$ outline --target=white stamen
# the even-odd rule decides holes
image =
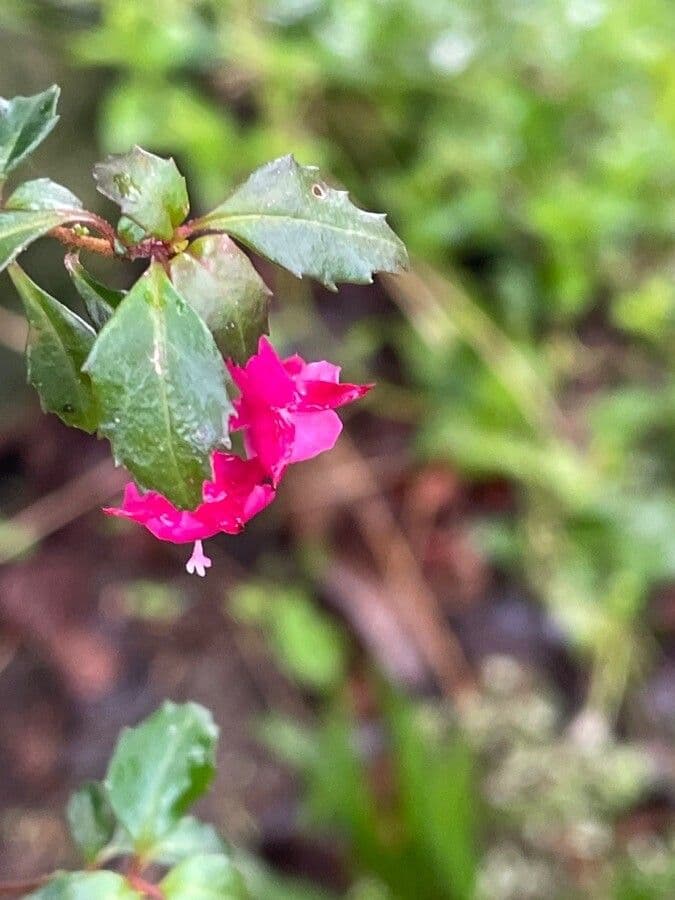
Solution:
[[[192,554],[186,565],[186,569],[189,574],[196,574],[201,577],[204,577],[207,569],[211,567],[212,563],[211,559],[203,553],[202,540],[195,540]]]

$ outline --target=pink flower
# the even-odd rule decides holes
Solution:
[[[259,341],[258,352],[249,359],[243,368],[229,361],[228,368],[242,395],[235,402],[235,415],[230,426],[236,430],[244,429],[246,446],[250,456],[256,456],[276,487],[288,464],[312,458],[334,446],[342,429],[342,423],[333,409],[363,397],[373,385],[339,384],[340,368],[326,361],[307,363],[297,354],[282,361],[267,338],[263,336]]]
[[[246,522],[271,503],[276,491],[267,481],[268,477],[257,459],[244,460],[231,454],[216,451],[212,457],[212,480],[203,483],[203,501],[195,510],[187,511],[178,509],[162,495],[155,491],[141,492],[132,481],[125,486],[122,508],[105,508],[104,513],[134,520],[142,524],[158,539],[175,543],[195,542],[194,552],[186,567],[189,571],[204,575],[211,562],[203,553],[201,541],[221,532],[236,534],[242,530]]]

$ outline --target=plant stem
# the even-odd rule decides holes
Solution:
[[[109,238],[99,238],[87,235],[82,235],[65,226],[57,226],[49,232],[49,235],[55,238],[68,247],[82,249],[108,257],[112,257],[115,255],[113,246]]]
[[[153,900],[164,900],[164,895],[160,888],[156,885],[147,881],[138,875],[130,872],[126,877],[127,881],[132,888],[148,897],[153,898]]]

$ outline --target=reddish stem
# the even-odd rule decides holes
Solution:
[[[131,872],[126,875],[127,881],[132,888],[148,897],[153,898],[153,900],[164,900],[164,895],[160,888],[156,885],[143,879],[140,875]]]

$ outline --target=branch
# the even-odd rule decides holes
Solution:
[[[86,250],[101,255],[109,257],[113,257],[115,253],[113,245],[111,241],[108,237],[102,238],[79,234],[70,228],[63,226],[57,226],[49,232],[50,236],[55,238],[68,247]]]
[[[38,889],[48,882],[52,876],[46,875],[34,879],[22,881],[8,882],[0,883],[0,896],[25,895]]]
[[[115,468],[111,460],[106,457],[61,487],[41,498],[18,514],[3,523],[3,533],[11,536],[11,544],[0,534],[0,564],[8,563],[45,538],[64,527],[72,521],[106,500],[122,488],[127,477],[123,469]]]

